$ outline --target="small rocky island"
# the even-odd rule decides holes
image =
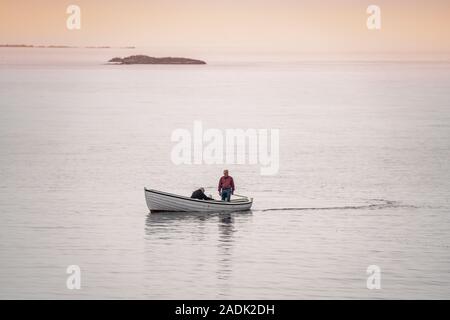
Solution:
[[[178,64],[184,64],[182,65],[189,64],[189,65],[196,64],[194,65],[202,64],[206,64],[206,62],[199,60],[177,57],[162,57],[160,58],[143,55],[133,55],[131,56],[122,58],[116,57],[108,61],[109,63],[114,64]]]

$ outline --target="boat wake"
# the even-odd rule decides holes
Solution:
[[[270,211],[301,211],[324,210],[374,210],[390,208],[418,208],[415,206],[403,204],[397,201],[393,201],[382,199],[371,199],[371,201],[378,203],[373,203],[364,205],[346,206],[341,206],[319,207],[296,207],[274,208],[270,208],[259,210],[263,212]]]

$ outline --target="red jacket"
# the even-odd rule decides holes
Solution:
[[[234,182],[232,177],[230,176],[224,177],[226,176],[222,176],[219,181],[218,188],[218,190],[219,192],[224,189],[230,189],[230,187],[233,193],[235,189],[235,187]]]

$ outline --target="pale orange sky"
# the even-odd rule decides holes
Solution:
[[[446,0],[296,0],[221,0],[38,0],[0,0],[0,44],[29,44],[91,46],[96,45],[154,47],[209,48],[216,50],[233,50],[247,52],[426,52],[434,53],[450,52],[450,1]],[[378,31],[369,31],[366,26],[367,15],[366,9],[369,4],[380,5],[382,15],[382,29]],[[81,30],[71,31],[66,29],[67,8],[71,3],[81,6]]]

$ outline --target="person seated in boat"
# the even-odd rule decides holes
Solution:
[[[222,201],[227,201],[229,202],[231,198],[231,195],[234,194],[235,187],[233,178],[230,176],[228,170],[224,170],[223,172],[223,176],[220,178],[218,186],[219,195],[221,195]]]
[[[205,189],[202,187],[197,190],[194,191],[191,196],[192,199],[207,200],[213,200],[213,199],[205,195]]]

